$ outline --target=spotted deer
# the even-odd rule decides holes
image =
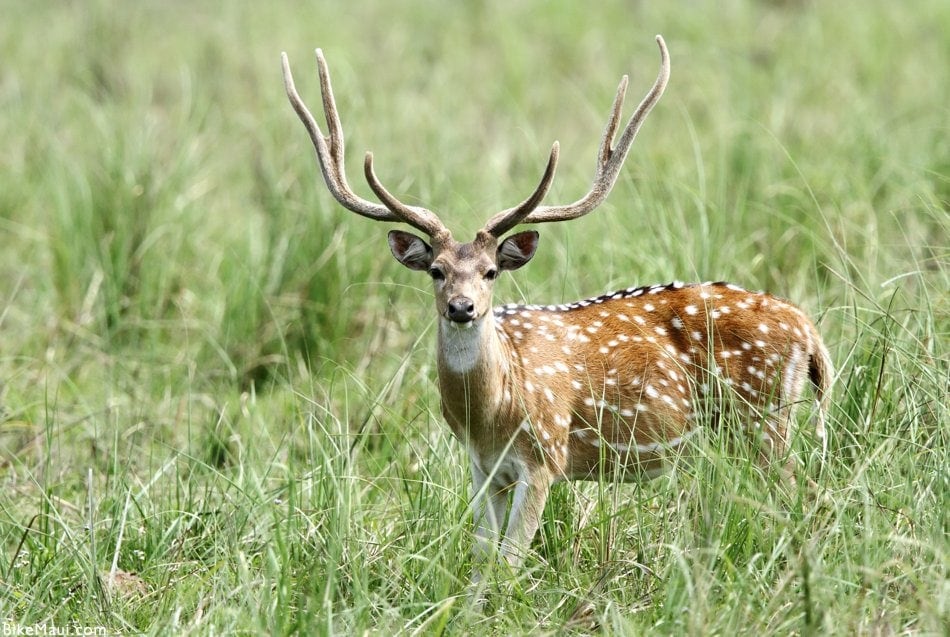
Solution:
[[[559,149],[555,141],[539,186],[521,204],[492,216],[471,242],[460,244],[432,211],[400,202],[378,181],[371,152],[365,154],[364,175],[381,204],[361,198],[350,189],[344,171],[344,139],[324,55],[315,51],[328,133],[326,137],[296,91],[286,54],[282,56],[284,82],[290,102],[309,133],[327,189],[345,209],[374,220],[409,224],[429,239],[398,230],[389,231],[389,245],[395,258],[407,268],[427,272],[433,281],[438,323],[438,377],[443,417],[470,455],[477,554],[497,552],[512,565],[519,565],[535,533],[552,484],[562,480],[583,480],[614,476],[624,480],[654,477],[668,465],[670,457],[704,423],[714,423],[728,405],[742,417],[728,419],[757,427],[765,456],[785,457],[793,411],[809,378],[816,397],[817,437],[824,441],[824,423],[833,365],[814,325],[800,309],[781,299],[726,283],[666,284],[630,288],[568,304],[492,306],[492,290],[499,274],[523,267],[534,256],[540,236],[534,230],[504,235],[520,224],[566,221],[590,213],[607,197],[643,121],[664,92],[669,76],[669,57],[663,38],[657,35],[661,61],[658,78],[613,144],[619,127],[628,78],[622,77],[600,145],[592,188],[582,199],[566,205],[540,206],[554,178]]]

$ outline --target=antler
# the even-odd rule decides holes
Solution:
[[[324,113],[330,135],[324,136],[314,118],[296,90],[286,53],[282,53],[282,67],[286,92],[294,109],[310,135],[325,182],[332,195],[346,209],[368,218],[380,221],[405,222],[433,238],[448,231],[435,214],[424,208],[403,204],[385,190],[379,182],[372,169],[372,153],[367,153],[365,164],[366,176],[372,188],[385,205],[378,204],[359,197],[352,191],[345,176],[344,157],[344,137],[332,90],[328,68],[321,49],[316,49],[316,54]]]
[[[553,181],[559,154],[559,143],[554,141],[546,169],[538,186],[530,196],[516,207],[497,213],[484,225],[483,232],[499,237],[523,221],[525,217],[537,208],[543,198],[548,192]]]
[[[631,117],[623,131],[616,146],[612,146],[620,121],[623,104],[629,78],[625,74],[621,79],[607,124],[604,131],[597,159],[597,164],[592,186],[585,196],[573,203],[559,206],[544,206],[526,210],[526,204],[534,199],[534,195],[519,206],[496,214],[485,226],[485,230],[497,236],[520,223],[538,223],[568,220],[580,217],[596,209],[605,199],[616,182],[620,169],[645,118],[661,97],[669,80],[670,70],[669,54],[662,36],[657,35],[656,40],[660,50],[661,61],[659,73],[654,84]],[[554,173],[550,161],[547,172]],[[550,184],[541,183],[545,191]],[[556,151],[551,157],[556,160]]]

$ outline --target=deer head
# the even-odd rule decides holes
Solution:
[[[540,183],[527,199],[516,206],[493,215],[470,243],[458,243],[436,214],[425,208],[404,204],[386,189],[375,174],[371,151],[365,154],[364,171],[368,183],[381,203],[371,202],[356,195],[348,185],[344,168],[344,137],[332,90],[327,63],[320,48],[316,52],[324,112],[329,134],[325,136],[296,90],[286,54],[282,55],[283,73],[287,94],[296,112],[306,127],[313,143],[322,174],[329,190],[341,205],[353,212],[374,220],[406,223],[425,234],[428,240],[407,232],[394,230],[389,233],[389,244],[394,257],[407,268],[426,272],[433,278],[437,311],[442,319],[460,326],[469,326],[491,312],[493,283],[501,272],[520,268],[532,258],[538,246],[539,235],[534,230],[503,236],[518,224],[562,221],[577,218],[591,212],[603,202],[616,182],[619,171],[644,120],[661,96],[668,82],[670,69],[667,48],[661,36],[656,36],[661,58],[660,72],[653,86],[633,114],[614,145],[628,82],[627,75],[621,79],[599,149],[593,183],[588,193],[574,203],[555,206],[540,206],[551,185],[558,161],[559,145],[554,143]]]

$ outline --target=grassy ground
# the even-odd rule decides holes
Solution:
[[[125,633],[540,633],[587,629],[570,621],[577,610],[609,632],[672,634],[945,634],[950,618],[950,431],[947,406],[950,248],[950,4],[937,0],[905,4],[877,2],[573,3],[442,3],[230,3],[217,10],[183,3],[0,3],[0,246],[0,619],[9,627],[78,625]],[[781,486],[710,437],[692,467],[646,485],[574,484],[557,486],[524,573],[495,572],[486,608],[472,607],[465,595],[470,544],[465,454],[440,422],[433,361],[434,330],[428,281],[394,264],[385,247],[385,227],[341,211],[323,190],[306,135],[283,96],[278,53],[288,51],[303,94],[317,106],[312,47],[326,50],[349,143],[351,182],[365,194],[359,168],[363,149],[373,148],[380,177],[400,195],[437,209],[451,227],[465,234],[533,188],[552,139],[561,139],[562,167],[549,201],[573,199],[586,189],[600,132],[619,75],[630,73],[634,103],[656,75],[655,33],[664,33],[674,61],[670,89],[644,128],[610,201],[588,219],[542,228],[542,250],[531,266],[499,283],[496,301],[562,302],[633,284],[720,278],[794,299],[818,318],[838,368],[828,463],[819,469],[808,435],[795,444],[825,498]]]

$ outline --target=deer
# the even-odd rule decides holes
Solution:
[[[516,568],[524,562],[553,484],[567,480],[597,480],[599,476],[615,476],[623,481],[647,480],[666,472],[679,448],[703,427],[726,422],[725,413],[736,413],[758,437],[759,452],[766,463],[787,457],[793,415],[809,380],[814,390],[815,435],[825,449],[825,422],[833,374],[832,360],[814,324],[802,310],[784,299],[724,282],[672,283],[632,287],[567,304],[509,304],[493,308],[493,288],[500,274],[524,267],[536,253],[540,233],[532,230],[507,234],[518,225],[571,221],[594,211],[608,196],[644,120],[662,96],[670,76],[669,54],[662,36],[656,36],[661,66],[656,80],[617,137],[629,76],[622,77],[601,139],[592,186],[580,200],[564,205],[541,205],[553,181],[560,148],[555,141],[539,184],[522,203],[491,216],[470,242],[457,242],[435,212],[399,201],[376,177],[371,151],[365,154],[364,175],[379,203],[359,197],[349,186],[344,169],[344,136],[323,51],[315,51],[327,132],[325,136],[296,90],[287,55],[281,54],[286,95],[311,139],[326,187],[343,208],[371,220],[407,224],[426,237],[393,228],[387,235],[393,257],[406,268],[427,273],[432,280],[437,318],[437,364],[442,416],[470,458],[475,563],[480,564],[494,556]],[[481,579],[476,565],[473,582]]]

